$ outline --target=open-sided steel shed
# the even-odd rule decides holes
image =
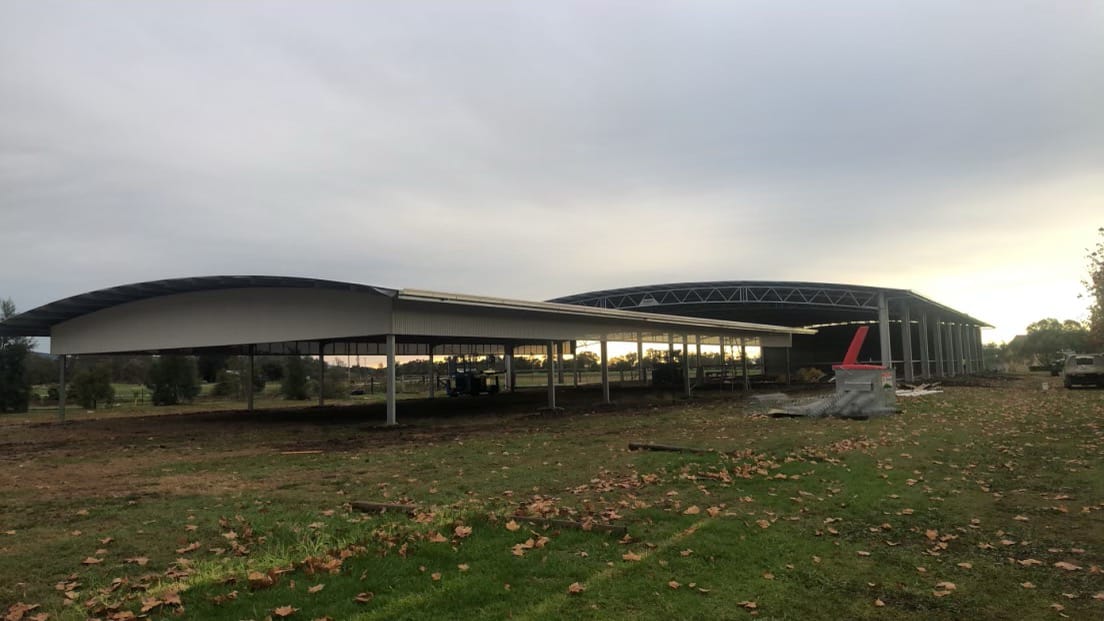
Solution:
[[[763,352],[767,372],[789,373],[791,367],[810,366],[829,367],[840,360],[856,324],[872,324],[879,337],[863,348],[863,359],[898,368],[906,382],[919,377],[943,377],[980,370],[982,365],[981,329],[991,325],[962,312],[906,289],[830,283],[776,281],[737,281],[676,282],[587,292],[557,298],[551,301],[593,307],[750,322],[769,320],[771,324],[818,329],[815,335],[798,337],[791,349]]]
[[[509,361],[515,353],[542,353],[554,361],[556,351],[577,340],[600,341],[603,399],[609,401],[607,342],[614,341],[666,342],[677,336],[687,348],[691,337],[704,344],[734,343],[744,347],[790,347],[792,335],[812,334],[814,330],[714,319],[406,289],[396,289],[318,279],[271,276],[210,276],[145,282],[84,293],[35,308],[0,323],[0,334],[14,336],[49,336],[52,353],[60,355],[126,353],[188,353],[221,352],[252,356],[258,354],[351,355],[386,355],[388,360],[387,423],[396,423],[395,356],[461,352],[477,345],[481,353],[501,353]],[[548,366],[549,407],[555,407],[554,364]]]

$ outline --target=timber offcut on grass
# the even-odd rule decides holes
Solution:
[[[654,444],[630,442],[627,447],[631,451],[643,450],[669,452],[685,452],[699,454],[713,453],[717,451],[712,449],[689,447],[685,447],[670,445]]]

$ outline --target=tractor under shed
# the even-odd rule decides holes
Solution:
[[[216,352],[248,356],[252,366],[253,355],[382,355],[387,357],[387,424],[396,424],[395,365],[396,356],[474,353],[503,355],[508,369],[514,354],[540,354],[552,361],[547,370],[548,407],[555,408],[555,360],[580,340],[601,342],[602,401],[610,402],[607,342],[680,342],[686,352],[690,343],[788,349],[795,335],[812,335],[816,330],[709,318],[682,316],[407,289],[395,289],[319,279],[272,276],[207,276],[144,282],[80,294],[27,311],[0,323],[0,335],[50,337],[51,352],[62,357],[60,385],[64,389],[65,356],[87,354],[194,354]],[[690,390],[688,356],[684,356],[682,367],[687,396]],[[58,411],[64,417],[64,393]],[[249,409],[253,408],[252,394],[247,395]]]

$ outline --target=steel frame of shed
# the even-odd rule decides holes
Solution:
[[[595,307],[692,316],[754,321],[769,315],[772,324],[814,328],[843,324],[877,323],[881,361],[887,368],[895,363],[890,340],[891,324],[897,324],[901,332],[901,365],[906,382],[918,378],[944,377],[981,371],[983,358],[981,330],[992,325],[909,290],[833,283],[737,280],[673,283],[629,287],[588,292],[555,298],[550,301]]]
[[[396,424],[395,356],[473,351],[500,351],[506,358],[508,371],[514,354],[540,353],[548,357],[548,408],[555,408],[556,355],[579,339],[601,342],[602,401],[611,402],[606,349],[609,341],[661,342],[672,342],[677,334],[688,352],[692,334],[696,343],[747,346],[789,347],[795,334],[813,334],[816,330],[714,319],[408,289],[396,289],[320,279],[273,276],[208,276],[137,283],[76,295],[30,310],[0,323],[0,336],[50,336],[52,353],[61,355],[59,416],[64,419],[65,357],[78,354],[223,352],[249,356],[250,371],[256,353],[319,355],[320,363],[326,355],[382,354],[387,357],[387,424]],[[252,382],[246,382],[248,409],[253,410]],[[684,356],[684,375],[689,376],[688,356]]]

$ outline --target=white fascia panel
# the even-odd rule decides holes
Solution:
[[[55,354],[104,353],[204,347],[292,341],[302,341],[384,334],[391,330],[392,298],[371,293],[322,289],[292,288],[246,288],[202,291],[151,298],[104,309],[54,326],[51,332],[51,352]]]

